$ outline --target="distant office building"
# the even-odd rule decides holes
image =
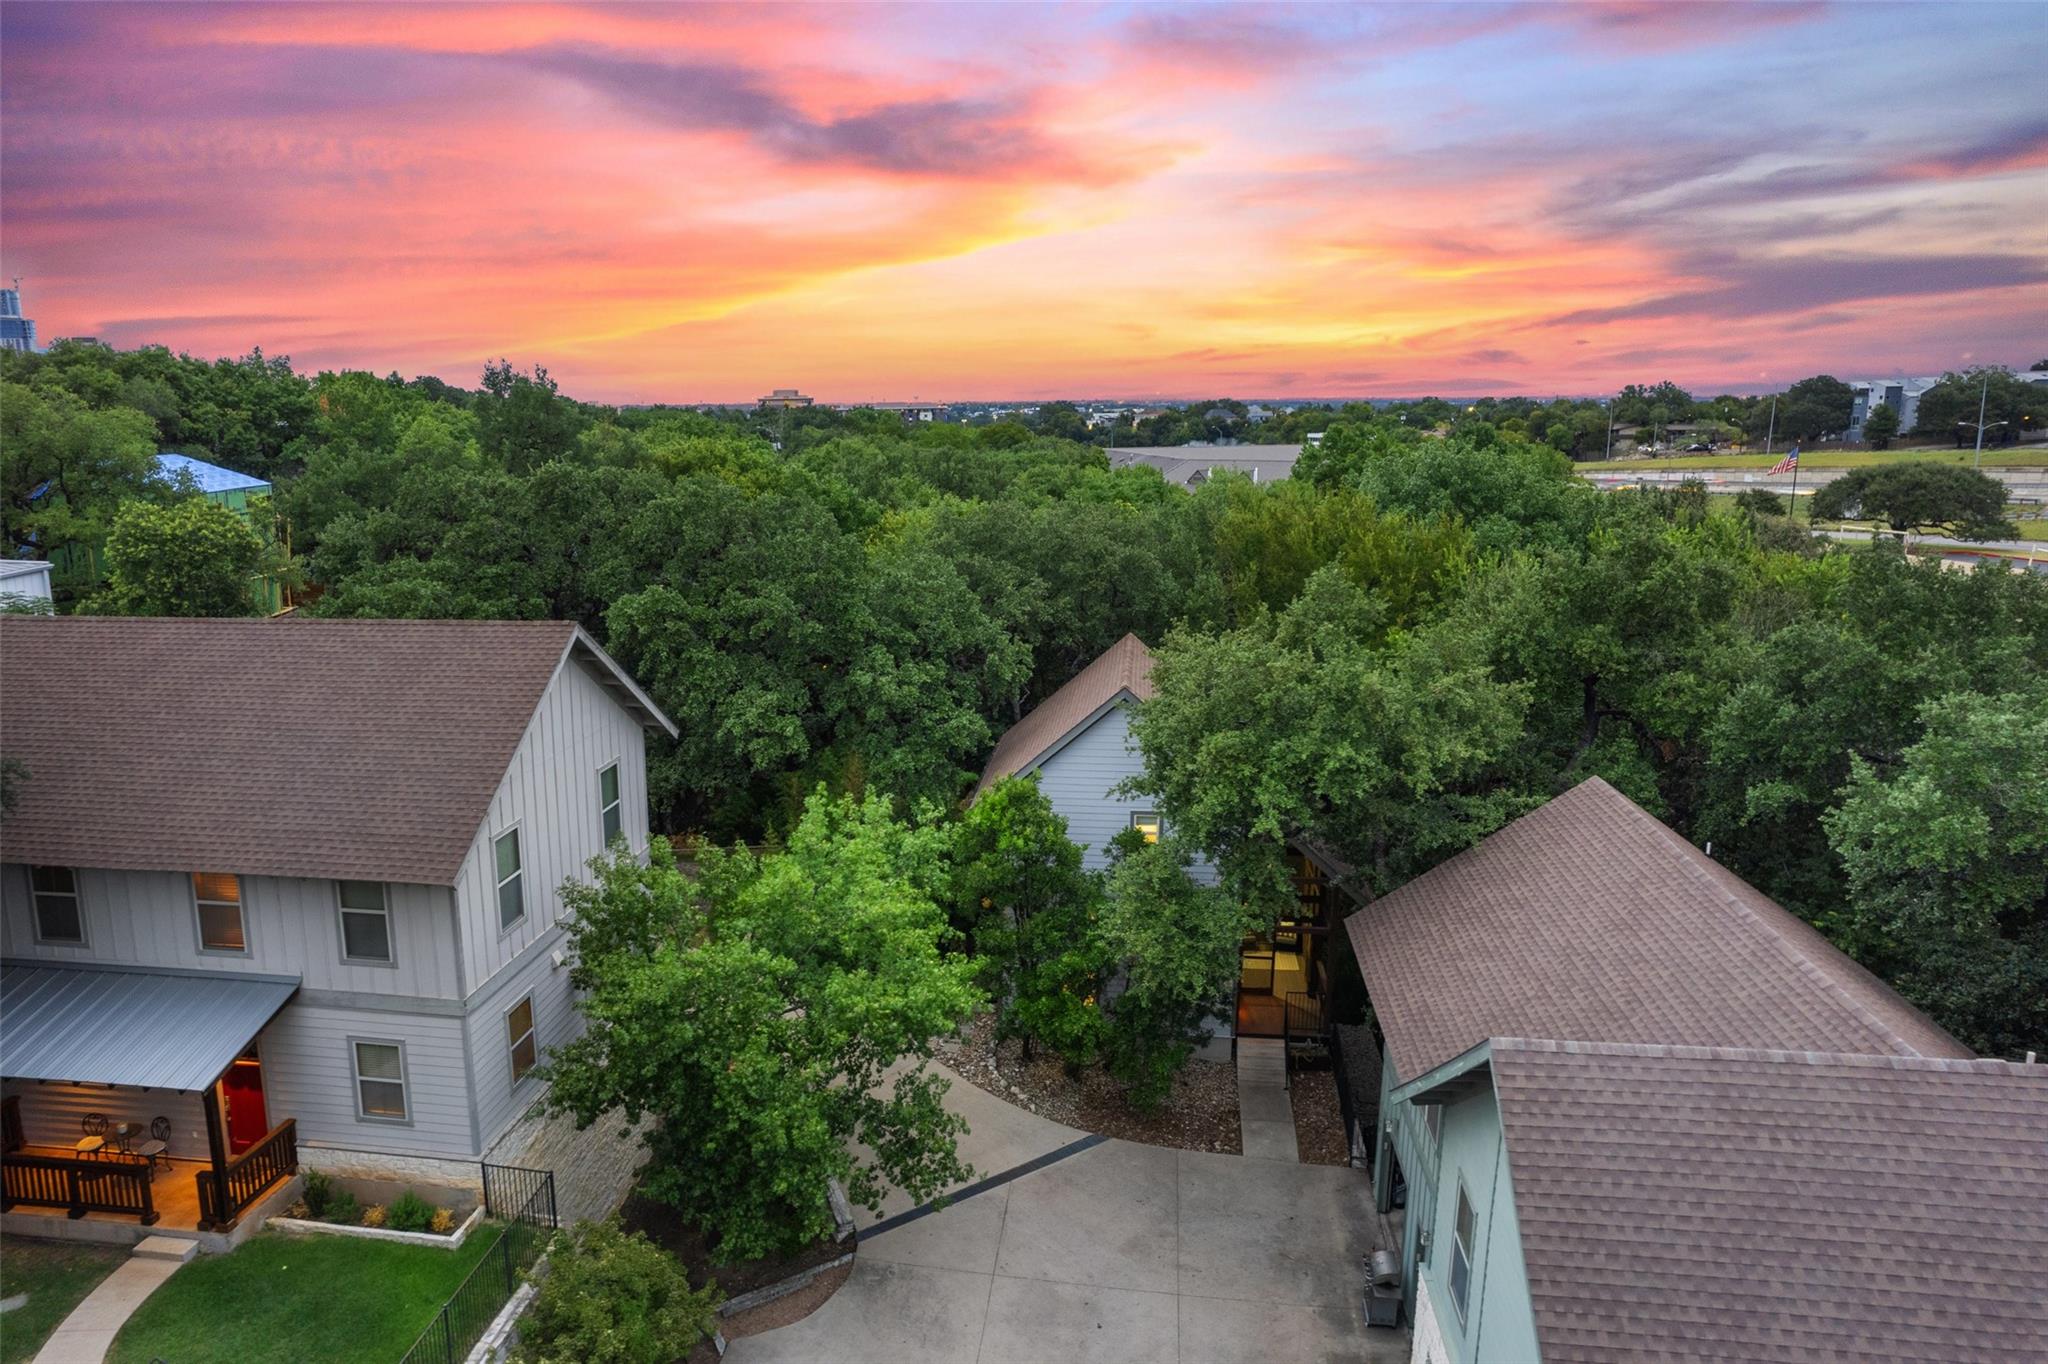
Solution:
[[[20,351],[32,351],[36,349],[36,333],[34,321],[22,316],[20,292],[18,287],[0,288],[0,349]]]
[[[760,406],[775,408],[806,408],[813,405],[813,399],[792,388],[778,388],[759,400]]]
[[[1898,416],[1900,432],[1910,432],[1917,426],[1919,402],[1923,394],[1939,382],[1939,376],[1931,377],[1859,381],[1850,381],[1848,385],[1853,395],[1851,419],[1847,436],[1850,441],[1861,440],[1864,421],[1879,406],[1891,407]]]

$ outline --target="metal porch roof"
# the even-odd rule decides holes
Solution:
[[[0,967],[0,1077],[200,1091],[221,1075],[298,988],[298,978],[83,968],[10,962]]]

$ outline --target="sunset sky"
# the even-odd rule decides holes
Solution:
[[[223,355],[260,347],[307,367],[431,373],[472,386],[487,357],[544,363],[573,395],[605,401],[735,401],[794,385],[824,400],[1581,393],[1670,377],[1705,391],[1763,389],[1822,369],[1847,376],[1933,372],[1980,360],[2027,366],[2048,349],[2048,5],[1205,6],[617,7],[10,4],[0,18],[0,273],[18,276],[41,332]]]

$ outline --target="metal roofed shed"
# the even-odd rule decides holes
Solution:
[[[0,1037],[0,1075],[13,1079],[113,1085],[192,1092],[206,1090],[237,1058],[298,988],[298,978],[31,965],[13,961],[0,968],[0,1013],[6,1020]]]
[[[183,477],[188,477],[201,493],[215,500],[223,500],[229,494],[268,493],[272,486],[269,482],[177,452],[165,451],[156,455],[156,476],[167,482],[177,483]],[[240,497],[228,504],[240,508],[243,504]]]

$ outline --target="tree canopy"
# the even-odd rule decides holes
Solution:
[[[1999,480],[1963,466],[1927,461],[1913,461],[1865,467],[1847,472],[1823,486],[1813,499],[1812,514],[1815,518],[1845,520],[1871,519],[1885,521],[1895,532],[1939,530],[1965,539],[1986,540],[2017,535],[2017,529],[2006,516],[2006,489]]]

